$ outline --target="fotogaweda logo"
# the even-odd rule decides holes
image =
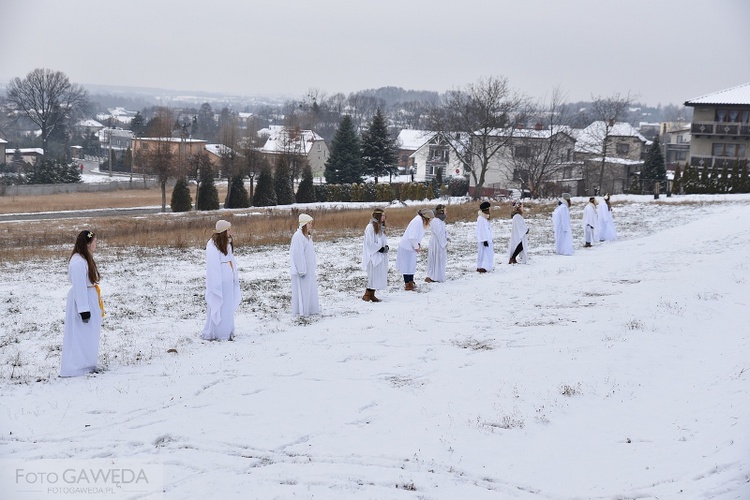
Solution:
[[[51,500],[63,498],[124,500],[136,496],[148,495],[150,499],[162,498],[164,482],[163,465],[134,460],[104,459],[83,460],[79,459],[48,459],[30,460],[13,459],[0,461],[0,497],[9,500]]]

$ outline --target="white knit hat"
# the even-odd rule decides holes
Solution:
[[[219,233],[223,232],[227,230],[231,227],[231,223],[225,220],[220,220],[216,222],[214,233]]]
[[[301,214],[300,214],[298,219],[299,223],[299,228],[301,228],[310,222],[314,220],[313,219],[310,215],[303,213]]]

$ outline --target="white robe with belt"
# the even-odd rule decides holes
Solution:
[[[367,272],[367,283],[366,288],[373,290],[387,289],[388,259],[388,252],[379,252],[379,249],[387,245],[387,238],[385,233],[382,229],[376,234],[372,223],[369,223],[365,229],[364,234],[361,268]]]
[[[417,251],[425,234],[425,230],[422,217],[417,214],[409,223],[399,243],[396,259],[396,267],[401,274],[408,275],[412,275],[416,272],[417,258]]]
[[[614,223],[610,208],[608,206],[606,202],[600,204],[598,208],[599,238],[600,241],[613,241],[617,239],[617,232]]]
[[[478,253],[477,258],[477,269],[482,268],[488,271],[492,271],[494,267],[494,250],[492,228],[489,220],[484,217],[483,215],[479,214],[477,219],[476,232]],[[484,241],[488,241],[488,246],[484,246]]]
[[[512,219],[512,226],[511,235],[508,247],[508,260],[510,260],[519,243],[522,243],[523,250],[517,255],[516,259],[518,263],[526,264],[528,260],[528,237],[527,239],[528,228],[522,215],[517,212]]]
[[[95,370],[97,365],[102,319],[102,313],[96,288],[88,279],[88,265],[84,257],[77,253],[71,257],[69,264],[69,278],[72,285],[67,296],[60,376],[65,377],[79,376]],[[88,322],[84,323],[79,313],[89,311],[91,315]]]
[[[320,312],[316,267],[316,257],[312,237],[305,236],[301,228],[294,233],[291,241],[290,252],[291,298],[292,314],[303,316],[313,315]]]
[[[559,255],[573,255],[573,246],[572,233],[568,204],[564,202],[558,205],[553,212],[552,216],[555,242],[555,253]]]
[[[435,281],[440,282],[444,282],[446,278],[447,250],[448,236],[445,222],[436,217],[431,219],[430,226],[431,234],[428,251],[426,276]]]
[[[207,304],[207,319],[201,337],[206,340],[229,340],[234,332],[234,314],[241,301],[241,292],[239,282],[238,271],[235,259],[233,255],[231,243],[227,246],[227,255],[223,254],[215,245],[213,240],[209,240],[206,246],[206,288],[205,297]]]

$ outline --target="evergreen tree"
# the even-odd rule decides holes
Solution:
[[[177,180],[173,189],[170,205],[172,212],[186,212],[191,210],[192,206],[192,199],[186,178],[182,177]]]
[[[205,162],[201,164],[200,171],[200,180],[196,202],[196,210],[219,210],[219,200],[218,191],[214,182],[213,171],[210,162]]]
[[[748,160],[743,160],[743,165],[741,171],[740,179],[739,183],[740,187],[739,193],[746,193],[750,192],[750,174],[748,164]]]
[[[389,133],[387,127],[385,120],[379,108],[378,109],[368,130],[363,134],[361,147],[362,151],[363,170],[365,175],[374,177],[376,184],[379,178],[387,175],[395,170],[398,158],[398,150],[396,145]]]
[[[76,164],[69,164],[56,159],[45,159],[33,165],[26,164],[26,182],[29,184],[50,184],[73,183],[81,182],[80,170]]]
[[[309,164],[305,166],[302,175],[302,179],[298,187],[296,195],[296,203],[310,203],[315,202],[315,195],[312,170]]]
[[[709,168],[705,167],[701,171],[699,177],[697,185],[697,193],[701,194],[705,194],[709,192],[710,180]]]
[[[294,192],[290,168],[286,155],[280,155],[277,160],[274,175],[274,189],[276,196],[276,202],[280,205],[286,205],[294,203]]]
[[[683,191],[686,194],[695,194],[697,191],[697,169],[686,162],[681,182]]]
[[[274,188],[274,181],[271,166],[266,163],[262,168],[258,177],[253,199],[253,206],[273,206],[277,205],[276,194]]]
[[[224,208],[247,208],[250,206],[250,202],[248,194],[244,184],[244,175],[238,174],[233,176],[229,187],[229,191],[226,200],[224,204]]]
[[[679,164],[678,164],[675,169],[672,186],[672,194],[680,194],[681,184],[681,168]]]
[[[726,162],[722,167],[720,175],[716,180],[715,184],[716,188],[716,192],[720,193],[724,193],[728,192],[730,187],[729,180],[729,166]]]
[[[361,182],[362,172],[362,160],[360,146],[360,142],[355,130],[350,116],[345,115],[341,121],[338,129],[335,134],[331,144],[330,155],[326,162],[324,175],[327,182],[331,184],[335,184]]]
[[[631,179],[630,193],[633,194],[642,194],[642,182],[641,178],[637,175],[633,175]]]
[[[743,162],[739,161],[734,162],[731,174],[731,178],[729,180],[729,188],[730,192],[735,193],[741,192],[741,175],[742,163]]]
[[[130,126],[130,130],[133,132],[133,136],[138,137],[142,137],[145,130],[145,121],[143,116],[138,111],[131,121]]]
[[[649,189],[655,184],[655,181],[662,181],[666,180],[666,172],[664,160],[661,150],[658,137],[653,140],[653,142],[647,153],[645,161],[640,174],[640,178]]]

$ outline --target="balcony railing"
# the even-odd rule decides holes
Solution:
[[[690,165],[694,167],[703,168],[733,168],[742,160],[737,158],[709,156],[690,156]]]
[[[692,124],[691,129],[691,134],[696,135],[730,136],[745,137],[750,136],[750,125],[737,123],[711,122],[697,122]]]

